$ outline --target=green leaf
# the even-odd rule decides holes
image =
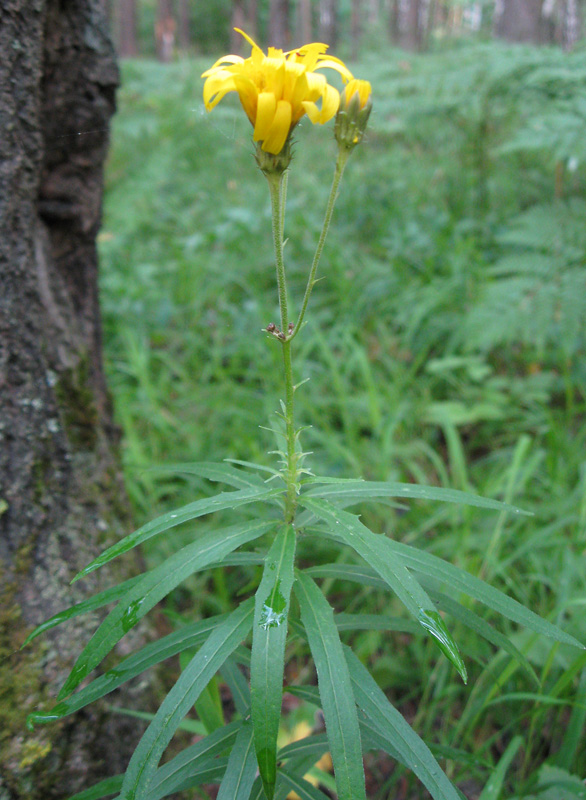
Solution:
[[[35,628],[27,637],[21,647],[21,649],[42,633],[55,627],[68,620],[78,616],[98,609],[118,600],[135,584],[142,578],[139,575],[107,589],[97,594],[58,613]]]
[[[468,681],[466,668],[458,650],[457,646],[430,598],[406,567],[401,558],[395,555],[390,557],[384,546],[389,541],[384,535],[376,535],[363,525],[356,516],[337,508],[326,501],[302,497],[301,502],[329,525],[330,529],[335,536],[352,548],[382,577],[422,627],[432,635],[441,650],[456,668],[464,681]]]
[[[198,764],[197,769],[195,767],[190,777],[184,779],[172,792],[175,797],[177,792],[184,792],[188,790],[204,784],[217,783],[221,781],[225,772],[229,758],[226,757],[222,758],[210,758]],[[149,790],[145,796],[145,800],[159,800],[161,797],[168,796],[168,791],[163,795],[159,792],[153,795]],[[121,795],[114,800],[123,800],[123,796]]]
[[[200,694],[194,705],[195,710],[199,720],[203,723],[206,734],[210,734],[224,726],[225,722],[223,711],[223,707],[216,676],[214,676]],[[189,658],[188,653],[183,653],[182,658],[186,656]],[[180,664],[184,667],[183,661],[180,658]]]
[[[274,527],[274,523],[252,522],[217,531],[211,531],[176,553],[157,567],[144,575],[142,579],[127,592],[116,607],[103,622],[83,650],[66,681],[59,695],[59,701],[72,691],[102,660],[122,637],[153,607],[180,583],[195,572],[220,559],[241,545],[259,537]]]
[[[28,728],[37,723],[44,723],[59,719],[73,713],[113,691],[124,683],[139,675],[150,667],[187,649],[196,647],[206,640],[212,631],[228,617],[227,613],[190,624],[147,646],[123,660],[115,667],[97,678],[80,691],[61,701],[48,711],[30,714],[27,720]]]
[[[178,463],[161,465],[149,468],[146,472],[153,472],[177,474],[191,474],[203,477],[215,482],[224,483],[239,489],[265,487],[261,478],[255,474],[236,469],[226,464],[210,462],[195,462],[191,463]]]
[[[333,612],[326,599],[313,580],[301,572],[296,572],[295,590],[300,606],[302,622],[305,628],[318,676],[318,684],[335,774],[339,800],[366,800],[360,733],[356,708],[348,671],[334,619]]]
[[[220,672],[231,692],[236,709],[243,717],[249,714],[251,701],[250,690],[246,680],[233,657],[229,657],[222,666]]]
[[[229,616],[221,625],[217,627],[197,653],[162,703],[154,719],[142,737],[129,763],[121,792],[121,800],[141,800],[145,797],[155,774],[158,762],[181,721],[211,678],[250,630],[253,616],[253,599],[251,598],[234,611]]]
[[[309,489],[305,496],[325,498],[334,501],[338,499],[353,499],[357,501],[385,497],[397,497],[439,501],[462,505],[467,505],[531,516],[533,512],[528,512],[506,503],[482,497],[466,492],[438,487],[396,482],[375,482],[360,480],[350,480],[330,479],[326,482],[320,478],[313,478],[306,481],[306,485],[321,484]]]
[[[290,773],[286,770],[282,770],[282,782],[288,789],[295,792],[301,800],[329,800],[326,795],[303,778],[293,773]]]
[[[245,723],[238,734],[235,744],[231,752],[224,776],[216,800],[248,800],[254,782],[257,769],[257,765],[254,746],[253,727],[251,723]]]
[[[538,676],[525,655],[505,636],[491,626],[488,622],[443,593],[429,590],[441,609],[460,621],[467,627],[476,632],[485,639],[503,650],[517,662],[535,684],[539,687],[540,683]]]
[[[326,734],[312,735],[291,743],[281,748],[278,753],[278,761],[287,760],[291,758],[295,758],[311,756],[317,761],[322,755],[328,751],[329,747],[328,739]]]
[[[106,779],[85,790],[70,797],[69,800],[94,800],[118,793],[122,785],[124,775],[117,775]]]
[[[320,565],[306,569],[305,574],[315,577],[333,579],[346,580],[386,590],[388,589],[388,584],[383,579],[379,577],[375,570],[363,564],[343,564],[333,563],[329,564]]]
[[[190,520],[212,513],[227,509],[233,509],[245,504],[275,497],[282,493],[282,489],[259,487],[224,493],[190,503],[174,511],[168,512],[147,523],[136,531],[121,540],[109,548],[76,575],[72,582],[76,581],[158,534]]]
[[[436,800],[459,800],[457,792],[443,772],[427,746],[413,730],[398,711],[393,707],[375,681],[350,648],[344,646],[344,653],[347,662],[356,701],[383,740],[390,743],[392,751],[397,753],[401,761],[413,771]]]
[[[523,740],[521,736],[516,736],[510,743],[500,759],[498,764],[492,773],[478,800],[499,800],[507,771],[522,744]]]
[[[380,614],[355,614],[341,613],[335,615],[335,623],[339,631],[354,630],[379,630],[384,631],[388,630],[412,633],[417,634],[421,633],[421,626],[414,622],[397,617],[391,617]]]
[[[202,739],[184,750],[157,770],[150,785],[147,795],[147,800],[157,800],[179,790],[185,782],[197,777],[201,774],[202,770],[208,770],[216,756],[221,755],[232,746],[243,724],[240,720],[229,724]]]
[[[429,553],[382,536],[389,557],[393,557],[395,553],[401,557],[408,568],[430,576],[449,585],[452,590],[458,590],[482,603],[507,618],[551,639],[586,649],[578,640],[563,631],[557,626],[543,619],[513,599],[476,577]]]
[[[296,533],[292,525],[286,525],[281,527],[267,555],[262,579],[256,594],[251,663],[251,711],[254,728],[255,749],[260,773],[268,800],[272,800],[276,779],[276,753],[282,701],[285,644],[287,633],[287,620],[291,588],[293,583]]]

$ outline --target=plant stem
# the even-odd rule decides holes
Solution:
[[[289,342],[297,335],[301,328],[313,287],[316,281],[315,277],[329,228],[340,184],[347,161],[351,151],[341,147],[338,152],[334,175],[325,213],[324,222],[311,267],[300,313],[293,332],[289,338]]]
[[[291,343],[287,338],[288,328],[288,314],[287,291],[283,252],[284,208],[285,203],[284,192],[286,185],[286,176],[267,174],[270,190],[272,214],[272,225],[281,318],[282,348],[285,383],[285,408],[286,442],[287,446],[285,480],[286,484],[285,519],[286,523],[293,523],[297,501],[297,482],[298,478],[297,467],[296,439],[294,421],[294,391],[292,366]]]

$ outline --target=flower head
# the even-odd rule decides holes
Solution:
[[[351,149],[361,142],[365,131],[372,108],[372,92],[370,82],[353,78],[348,82],[343,91],[339,109],[337,113],[335,127],[335,136],[340,146]]]
[[[327,83],[326,77],[314,71],[328,67],[338,72],[346,82],[352,79],[351,73],[339,59],[326,55],[327,45],[319,43],[308,44],[298,49],[284,53],[281,49],[269,48],[267,55],[243,32],[237,29],[252,46],[252,54],[247,60],[233,54],[223,57],[201,76],[206,78],[203,94],[206,110],[211,110],[229,91],[236,91],[243,107],[254,129],[253,140],[261,143],[261,150],[276,156],[282,151],[292,130],[305,113],[313,123],[324,124],[336,114],[340,103],[339,92]]]

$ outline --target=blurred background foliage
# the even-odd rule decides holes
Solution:
[[[392,9],[378,4],[382,24],[362,27],[358,61],[352,60],[351,3],[339,1],[337,53],[351,58],[349,67],[373,85],[374,109],[366,143],[351,157],[305,328],[297,341],[296,380],[311,379],[296,394],[297,414],[314,471],[338,476],[413,481],[463,489],[514,503],[535,513],[531,518],[418,503],[400,510],[381,505],[362,510],[369,526],[438,554],[477,574],[586,642],[586,422],[586,53],[579,43],[570,53],[557,46],[512,45],[493,39],[494,17],[474,29],[430,30],[423,53],[401,50],[386,41]],[[100,238],[106,359],[122,440],[126,480],[139,524],[172,505],[214,490],[193,475],[184,480],[150,469],[171,462],[234,458],[274,465],[270,427],[281,396],[278,348],[260,330],[278,316],[267,187],[252,158],[251,130],[235,98],[225,99],[209,117],[202,106],[200,73],[230,48],[231,3],[190,4],[192,38],[187,51],[174,50],[169,64],[147,59],[125,60],[108,170],[104,226]],[[450,621],[472,677],[466,689],[430,643],[413,634],[367,631],[353,635],[353,646],[416,729],[430,743],[467,798],[481,798],[583,798],[586,769],[586,659],[582,653],[537,639],[524,631],[507,631],[537,672],[535,684],[497,644],[492,649],[461,621]],[[331,130],[302,123],[297,130],[285,235],[292,301],[299,305],[331,178],[336,149]],[[166,611],[171,619],[226,610],[254,577],[254,568],[236,567],[191,579]],[[398,612],[383,593],[337,581],[328,590],[337,611]],[[374,760],[368,766],[372,798],[426,797],[402,770]],[[155,5],[140,3],[138,35],[142,55],[154,55]],[[188,530],[148,550],[151,562],[175,550]],[[331,560],[329,545],[300,550],[305,562]],[[264,40],[271,8],[258,2],[257,31]],[[290,669],[308,674],[303,652],[292,648]],[[447,18],[465,20],[468,4],[452,3]],[[485,784],[501,760],[502,783],[490,790]],[[522,738],[513,760],[504,754],[516,735]]]

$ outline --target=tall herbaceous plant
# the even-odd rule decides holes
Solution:
[[[252,49],[249,59],[226,55],[205,73],[204,100],[209,111],[229,92],[236,92],[253,129],[257,163],[269,186],[280,320],[264,324],[268,347],[280,348],[285,392],[279,413],[275,467],[242,462],[181,464],[180,469],[233,488],[198,500],[156,518],[102,553],[73,579],[79,579],[140,544],[183,523],[222,510],[232,510],[234,518],[230,526],[195,536],[193,541],[151,571],[113,587],[57,615],[34,631],[26,641],[66,620],[111,603],[117,603],[84,648],[65,683],[53,708],[30,714],[29,725],[60,719],[95,701],[164,659],[182,653],[183,671],[144,732],[124,775],[112,776],[76,797],[80,799],[117,795],[120,800],[156,800],[202,784],[219,783],[219,800],[284,799],[293,791],[306,800],[326,797],[304,778],[326,751],[331,754],[338,800],[360,800],[366,798],[363,762],[365,750],[383,750],[413,772],[436,800],[457,800],[460,796],[428,748],[391,703],[353,651],[340,641],[339,629],[381,627],[373,615],[335,615],[317,580],[332,577],[393,591],[414,620],[414,628],[431,637],[465,682],[467,670],[443,617],[444,610],[508,651],[523,669],[531,670],[524,656],[508,640],[470,610],[466,595],[519,624],[557,641],[581,646],[575,639],[495,589],[437,557],[366,528],[351,506],[382,498],[425,499],[524,513],[507,505],[461,492],[421,485],[321,477],[312,474],[294,415],[296,380],[293,363],[296,338],[302,333],[341,179],[353,149],[362,142],[372,106],[371,86],[355,78],[341,61],[327,54],[325,44],[313,43],[288,53],[270,47],[266,54],[244,34]],[[290,303],[284,254],[284,225],[288,171],[292,162],[292,135],[303,116],[320,125],[333,121],[337,152],[330,195],[303,297],[294,305]],[[78,689],[131,628],[185,579],[208,567],[258,564],[257,590],[229,613],[190,623],[135,653]],[[231,692],[235,711],[229,723],[209,726],[207,735],[160,766],[165,749],[195,704],[203,719],[203,699],[213,699],[218,673]],[[322,708],[326,730],[280,749],[277,744],[284,690]],[[317,674],[317,686],[284,685],[287,635],[307,642]],[[347,551],[339,563],[318,563],[304,569],[295,568],[298,535],[325,539]],[[252,504],[258,515],[238,520],[238,508]],[[335,71],[345,85],[341,94],[326,79]],[[444,585],[451,597],[437,590]]]

